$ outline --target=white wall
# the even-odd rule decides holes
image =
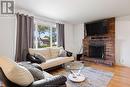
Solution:
[[[79,53],[81,48],[82,48],[83,44],[82,46],[82,41],[84,37],[84,24],[75,24],[74,27],[74,51],[75,55]]]
[[[13,15],[9,16],[0,16],[0,56],[6,56],[11,58],[14,59],[15,53],[15,16]]]
[[[125,17],[120,17],[116,18],[116,41],[115,39],[116,45],[115,43],[116,49],[116,60],[117,64],[126,65],[124,66],[129,66],[130,68],[130,16],[123,16]]]
[[[73,24],[69,24],[65,23],[65,49],[69,51],[74,52],[74,28]]]

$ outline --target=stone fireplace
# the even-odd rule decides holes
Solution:
[[[106,19],[108,22],[108,26],[107,24],[108,29],[108,33],[104,35],[92,36],[88,36],[86,34],[83,40],[83,58],[82,56],[83,60],[84,60],[92,62],[106,64],[111,66],[115,64],[115,18],[109,18],[111,19]]]

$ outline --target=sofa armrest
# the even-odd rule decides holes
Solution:
[[[66,87],[66,83],[65,83],[67,80],[68,79],[64,76],[56,75],[58,76],[55,76],[51,78],[39,80],[32,83],[29,87],[62,87],[62,86]]]

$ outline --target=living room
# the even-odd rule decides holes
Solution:
[[[130,70],[129,47],[130,41],[129,27],[130,23],[130,0],[96,0],[98,1],[90,0],[56,0],[52,2],[51,0],[14,0],[0,0],[0,12],[1,10],[0,19],[0,25],[1,29],[0,34],[0,39],[1,43],[0,48],[0,87],[63,87],[130,87],[130,75],[129,77]],[[34,73],[31,72],[30,67],[37,70],[35,72],[39,74],[35,77]],[[39,76],[42,72],[44,75]],[[23,66],[25,70],[22,70]]]

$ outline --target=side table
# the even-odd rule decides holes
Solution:
[[[76,59],[77,57],[77,61],[80,61],[82,56],[82,54],[77,54]]]

